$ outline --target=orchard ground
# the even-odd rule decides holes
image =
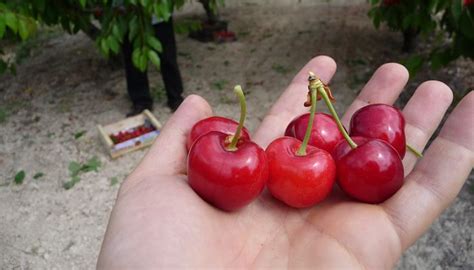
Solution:
[[[147,150],[132,153],[112,161],[99,140],[96,125],[109,123],[122,119],[131,105],[126,95],[124,74],[121,68],[112,68],[99,54],[94,44],[84,34],[70,35],[54,32],[47,34],[43,32],[29,49],[30,55],[18,68],[18,76],[0,75],[0,264],[2,269],[89,269],[94,268],[111,209],[120,183],[134,169]],[[232,0],[221,11],[222,17],[230,22],[229,28],[237,33],[238,41],[224,44],[200,43],[183,36],[178,36],[179,62],[185,85],[185,95],[194,93],[204,97],[212,106],[216,114],[237,119],[239,107],[232,91],[234,84],[242,84],[247,93],[249,111],[247,125],[253,132],[270,107],[300,68],[315,55],[324,54],[332,56],[338,62],[338,70],[331,84],[337,101],[336,106],[341,114],[377,67],[386,62],[397,61],[405,57],[400,51],[401,36],[386,29],[375,30],[367,16],[368,6],[365,1],[313,1],[282,0],[276,1]],[[397,267],[401,269],[421,269],[474,268],[474,198],[470,185],[465,185],[455,202],[419,241],[405,253]],[[474,63],[461,59],[437,72],[425,71],[409,82],[397,105],[402,107],[419,83],[428,79],[439,79],[454,89],[456,101],[474,84]],[[172,115],[166,105],[161,75],[152,69],[150,76],[155,102],[154,114],[164,123]],[[80,173],[80,182],[68,190],[63,189],[63,183],[71,179],[68,167],[72,161],[83,163],[96,156],[102,163],[98,171]],[[197,18],[203,14],[198,4],[189,4],[175,18]],[[13,180],[16,173],[22,169],[27,173],[22,185],[16,185]],[[32,177],[43,172],[43,177]]]

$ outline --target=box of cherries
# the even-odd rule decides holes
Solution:
[[[126,153],[140,149],[151,145],[160,132],[161,126],[160,122],[153,116],[150,111],[146,110],[143,113],[136,116],[130,117],[112,124],[104,126],[99,125],[98,127],[101,138],[107,148],[108,151],[112,158],[116,158]]]

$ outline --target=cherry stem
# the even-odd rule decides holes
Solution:
[[[424,156],[414,148],[411,146],[407,144],[406,147],[409,151],[413,153],[417,158],[421,158]]]
[[[237,144],[240,137],[246,116],[246,112],[247,110],[245,96],[242,89],[240,85],[236,85],[234,88],[234,93],[238,96],[241,107],[240,117],[239,124],[235,133],[232,137],[231,143],[227,146],[226,150],[230,151],[234,151],[237,150]]]
[[[315,89],[310,89],[311,102],[310,115],[310,116],[306,131],[303,141],[300,147],[296,153],[297,156],[305,156],[307,153],[306,149],[310,138],[314,120],[315,116],[317,100],[317,90]],[[312,82],[313,81],[310,81],[310,86]]]
[[[326,104],[330,112],[337,124],[339,131],[340,131],[347,142],[351,147],[353,149],[357,147],[357,144],[352,140],[342,124],[340,119],[337,114],[326,92],[322,83],[322,82],[318,84],[315,84],[310,87],[315,87],[318,91],[318,92],[322,97]]]

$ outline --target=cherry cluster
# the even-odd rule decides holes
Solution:
[[[117,132],[119,133],[111,134],[110,136],[114,144],[118,144],[123,142],[134,138],[139,137],[150,132],[154,131],[156,129],[151,125],[144,124],[128,130],[122,131]]]
[[[246,112],[245,98],[239,85],[234,90],[241,101],[241,115],[239,123],[223,117],[211,117],[200,121],[194,125],[188,136],[187,145],[188,151],[188,176],[189,184],[204,200],[221,209],[228,211],[236,210],[250,203],[261,193],[265,186],[274,197],[288,205],[297,208],[310,207],[324,200],[331,192],[335,182],[349,196],[359,201],[369,203],[380,203],[391,197],[403,185],[404,171],[402,161],[407,148],[404,131],[405,123],[403,115],[397,108],[384,104],[373,104],[362,108],[352,115],[349,134],[343,126],[332,104],[332,95],[329,88],[320,81],[314,74],[310,73],[308,91],[308,101],[304,104],[311,107],[310,113],[304,114],[291,121],[285,131],[285,136],[275,139],[265,150],[251,140],[249,133],[243,126]],[[323,99],[332,115],[316,112],[316,104],[319,99]],[[420,155],[414,149],[410,148],[415,154]]]

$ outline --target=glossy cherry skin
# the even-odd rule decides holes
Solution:
[[[316,147],[324,150],[330,153],[333,151],[337,143],[344,139],[338,128],[336,123],[330,115],[323,113],[316,113],[314,119],[310,137],[309,144]],[[309,121],[310,115],[309,113],[300,116],[291,121],[287,128],[285,132],[285,136],[294,137],[302,141],[303,141]]]
[[[229,135],[233,135],[236,131],[238,126],[238,122],[227,118],[217,116],[213,116],[202,120],[196,123],[192,128],[188,135],[186,144],[188,152],[194,142],[201,136],[211,131],[218,131]],[[244,127],[241,133],[241,138],[245,140],[250,140],[250,136],[248,130]]]
[[[262,191],[268,178],[268,168],[265,151],[256,144],[248,140],[240,140],[235,151],[228,151],[226,148],[229,135],[221,132],[212,131],[198,138],[191,148],[188,157],[188,180],[189,184],[199,196],[211,204],[223,210],[230,211],[236,210],[245,206],[254,200]]]
[[[360,136],[364,137],[384,140],[393,146],[397,151],[403,160],[406,150],[405,127],[405,120],[400,110],[392,106],[384,104],[373,104],[364,107],[355,112],[351,118],[350,127],[350,136]]]
[[[358,144],[357,148],[352,149],[345,140],[340,142],[336,147],[333,154],[337,168],[337,180],[339,185],[344,192],[350,196],[360,201],[370,203],[380,203],[389,198],[400,189],[403,184],[404,176],[404,171],[402,162],[398,153],[391,145],[384,141],[377,139],[354,137],[353,140]]]
[[[276,139],[268,146],[266,150],[270,173],[267,186],[271,194],[276,198],[290,206],[297,208],[303,208],[312,206],[326,198],[330,193],[334,184],[336,175],[336,168],[334,160],[329,153],[324,150],[308,145],[306,156],[297,156],[296,153],[302,143],[300,140],[292,137],[282,137]]]

